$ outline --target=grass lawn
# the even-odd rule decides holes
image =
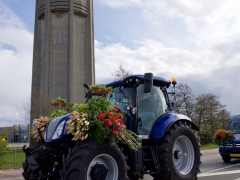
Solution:
[[[218,145],[213,143],[208,143],[210,144],[201,145],[200,150],[206,150],[216,148],[220,147]]]
[[[16,149],[16,153],[12,147],[10,150],[5,152],[6,153],[1,156],[3,157],[0,157],[0,170],[11,169],[17,169],[22,168],[22,164],[25,160],[25,153],[20,149]]]

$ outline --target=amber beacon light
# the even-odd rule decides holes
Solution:
[[[172,83],[173,85],[177,84],[177,80],[176,77],[173,77],[172,79]]]

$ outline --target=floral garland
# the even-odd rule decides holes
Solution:
[[[220,145],[224,145],[228,143],[229,143],[229,141],[235,138],[235,136],[233,132],[227,130],[219,129],[215,134],[213,137],[213,141],[217,144]]]
[[[74,135],[74,136],[72,140],[78,141],[76,140],[83,140],[87,138],[88,136],[87,132],[89,129],[89,122],[87,120],[88,115],[83,113],[81,114],[75,111],[74,110],[73,114],[67,122],[68,125],[67,129],[70,130],[66,133]]]
[[[42,116],[38,119],[35,119],[33,125],[32,130],[31,128],[31,132],[33,135],[33,139],[38,140],[40,140],[40,135],[39,137],[38,128],[40,131],[43,138],[44,136],[44,134],[46,131],[47,124],[50,122],[50,118],[46,116],[44,116],[46,117]],[[37,125],[37,127],[34,126]]]

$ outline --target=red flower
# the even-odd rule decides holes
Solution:
[[[109,120],[106,122],[106,126],[110,127],[111,125],[112,127],[112,122],[113,121]]]
[[[118,128],[114,127],[112,130],[115,135],[118,135],[119,133]]]
[[[100,119],[105,119],[106,118],[106,114],[104,113],[100,113],[98,117]]]
[[[222,133],[221,132],[220,136],[223,140],[226,136],[226,134]]]
[[[115,119],[119,119],[119,115],[117,114],[115,114]]]
[[[116,119],[116,124],[119,126],[124,127],[125,126],[122,120],[120,119]]]
[[[113,113],[109,110],[108,109],[108,114],[111,115],[113,115]]]

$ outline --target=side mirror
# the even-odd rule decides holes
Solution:
[[[151,73],[145,73],[144,76],[144,91],[142,92],[146,93],[150,93],[152,88],[153,82],[153,74]]]

